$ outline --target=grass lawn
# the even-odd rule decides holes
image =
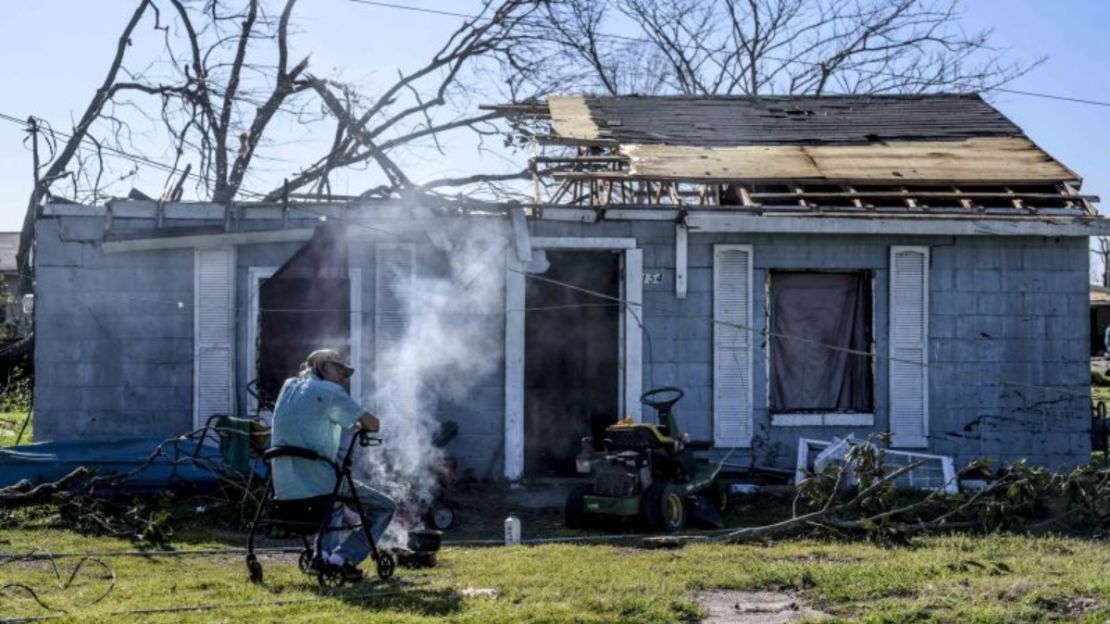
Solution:
[[[0,591],[0,620],[62,615],[60,621],[121,622],[577,622],[694,622],[706,615],[694,595],[709,590],[759,590],[787,592],[839,622],[1108,622],[1110,614],[1110,542],[1047,536],[938,536],[918,540],[913,547],[886,547],[860,542],[802,540],[740,545],[696,543],[679,550],[648,550],[616,545],[550,545],[527,547],[444,547],[436,569],[399,571],[391,582],[371,582],[338,590],[324,590],[296,569],[295,555],[262,555],[266,584],[249,584],[241,555],[158,557],[102,557],[118,578],[112,591],[96,605],[86,605],[109,586],[104,570],[87,563],[66,588],[61,590],[49,562],[7,562],[4,555],[40,549],[55,553],[132,551],[137,546],[124,540],[82,535],[53,527],[51,516],[19,511],[19,525],[0,514],[0,585],[16,582],[32,586],[48,605],[69,611],[68,615],[46,610],[17,588]],[[463,525],[445,539],[497,538],[502,517],[513,508],[494,492],[476,491],[460,504]],[[173,550],[237,548],[245,543],[243,535],[219,529],[187,507],[176,511]],[[783,516],[788,501],[748,505],[729,518],[731,525],[761,525]],[[558,513],[523,512],[525,536],[565,534]],[[61,579],[67,579],[80,559],[57,559]],[[464,597],[466,588],[493,588],[497,597]],[[1095,393],[1110,399],[1110,388],[1093,388]],[[143,609],[179,611],[136,613]]]
[[[670,552],[604,545],[553,545],[506,548],[444,548],[437,568],[422,571],[400,570],[393,581],[327,591],[299,572],[291,555],[263,556],[266,578],[264,586],[249,584],[241,556],[149,558],[105,557],[119,578],[113,591],[95,607],[81,606],[106,588],[103,571],[89,566],[78,575],[67,592],[58,589],[46,562],[0,564],[0,585],[15,581],[34,586],[49,604],[71,610],[65,621],[430,622],[692,622],[704,614],[692,596],[698,591],[720,589],[760,589],[793,591],[804,601],[846,622],[1027,622],[1058,621],[1104,622],[1110,615],[1110,544],[1054,537],[950,536],[925,539],[914,548],[888,548],[868,544],[827,541],[792,541],[760,545],[695,544]],[[130,551],[135,545],[121,540],[86,537],[50,527],[47,517],[24,522],[19,529],[0,528],[0,551],[22,553],[39,547],[53,552]],[[17,589],[0,597],[0,619],[50,615]],[[225,533],[220,541],[207,541],[190,534],[173,545],[181,549],[222,548],[242,543]],[[222,604],[215,610],[133,614],[128,610]],[[459,596],[466,587],[496,589],[497,598]],[[63,578],[76,566],[77,559],[59,559]]]

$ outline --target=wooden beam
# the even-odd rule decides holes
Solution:
[[[751,194],[747,189],[745,185],[741,184],[737,184],[736,187],[740,196],[741,200],[743,206],[748,207],[755,205]]]
[[[853,186],[848,185],[843,187],[847,193],[849,193],[854,206],[861,209],[864,207],[862,201],[859,197]]]

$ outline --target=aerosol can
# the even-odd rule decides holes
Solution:
[[[521,521],[514,515],[510,514],[505,520],[504,525],[505,544],[508,546],[520,545],[521,541]]]

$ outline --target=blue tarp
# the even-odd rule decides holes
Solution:
[[[35,484],[57,480],[81,466],[94,471],[96,476],[127,473],[144,464],[165,439],[148,437],[99,440],[77,440],[58,442],[42,442],[0,449],[0,487],[9,486],[25,479]],[[181,439],[165,445],[164,453],[121,488],[127,490],[157,490],[185,485],[192,486],[210,486],[216,483],[217,475],[194,462],[188,460],[197,450],[197,444],[194,440]],[[222,461],[218,447],[210,444],[201,446],[199,456],[203,464],[221,465]]]

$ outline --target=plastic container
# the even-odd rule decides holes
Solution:
[[[521,521],[514,515],[509,515],[506,519],[504,523],[505,544],[508,546],[520,545],[521,541]]]

